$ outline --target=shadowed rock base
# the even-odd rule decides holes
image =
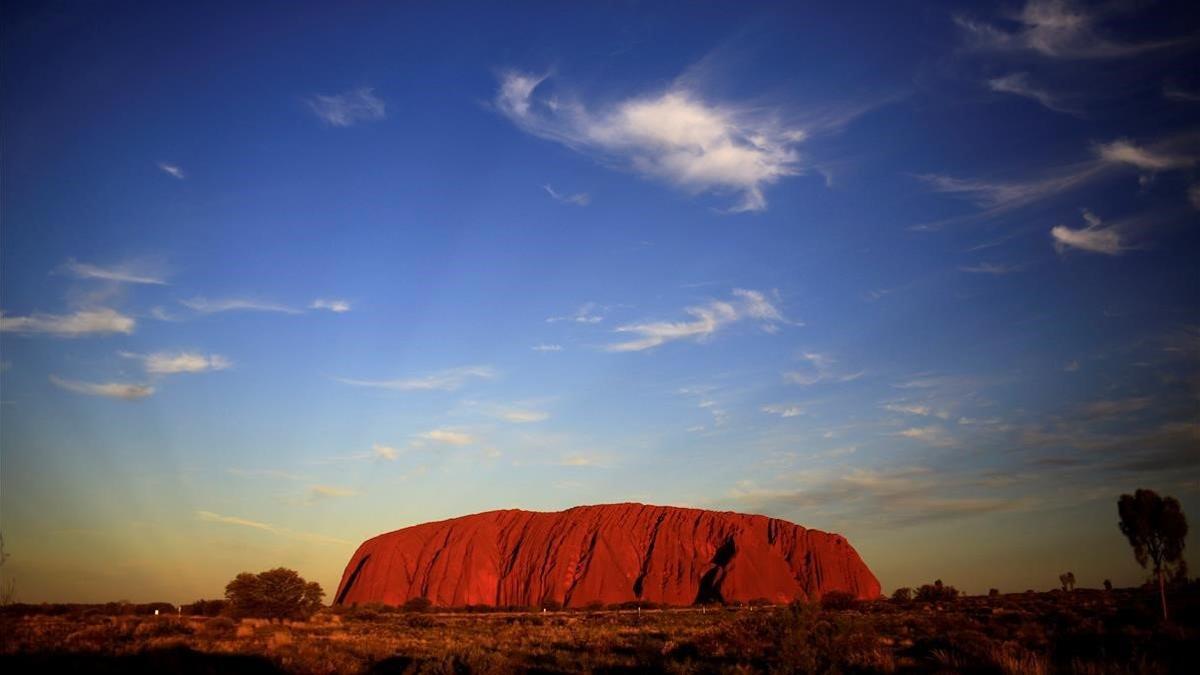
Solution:
[[[412,598],[427,597],[436,606],[534,606],[550,601],[570,607],[640,601],[672,605],[764,599],[776,603],[818,598],[830,591],[844,591],[865,600],[880,594],[880,584],[847,541],[840,535],[807,529],[786,521],[757,515],[635,504],[579,506],[562,512],[496,511],[414,526],[374,537],[361,545],[347,565],[335,597],[335,604],[380,603],[399,605]]]

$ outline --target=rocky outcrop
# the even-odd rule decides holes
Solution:
[[[398,605],[413,597],[426,597],[436,606],[535,606],[550,599],[570,608],[598,602],[610,604],[636,600],[684,606],[705,601],[726,601],[817,599],[829,591],[846,591],[863,600],[879,596],[880,584],[845,538],[765,516],[637,504],[581,506],[560,512],[494,511],[413,526],[374,537],[361,544],[347,565],[334,600],[341,605],[376,602]]]

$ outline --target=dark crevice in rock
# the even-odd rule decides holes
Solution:
[[[342,605],[347,595],[351,590],[364,566],[370,558],[370,554],[366,554],[359,562],[338,595],[335,604]]]

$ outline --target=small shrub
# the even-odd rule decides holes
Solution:
[[[425,597],[414,597],[406,601],[403,606],[403,611],[411,613],[421,613],[428,612],[432,606],[432,601]]]
[[[990,588],[988,592],[988,598],[995,598],[999,597],[1000,593],[998,589],[994,588]]]
[[[201,633],[207,637],[220,638],[231,637],[236,633],[237,623],[233,620],[227,617],[216,617],[206,620],[201,629]]]
[[[821,599],[821,607],[825,610],[844,610],[853,608],[857,603],[857,599],[854,594],[844,591],[834,590],[824,594]]]
[[[134,629],[133,636],[138,639],[169,637],[192,635],[195,631],[188,623],[174,618],[158,618],[143,621]]]
[[[932,584],[925,584],[918,588],[915,595],[915,599],[919,601],[928,602],[948,601],[957,598],[959,593],[955,587],[944,585],[942,580],[938,579]]]
[[[891,601],[898,603],[907,603],[911,601],[913,597],[913,592],[911,588],[907,587],[900,587],[894,591],[891,597]]]

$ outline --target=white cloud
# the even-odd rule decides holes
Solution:
[[[309,307],[315,309],[322,309],[337,313],[342,313],[350,311],[351,307],[348,301],[339,299],[315,299]]]
[[[372,447],[372,456],[375,458],[390,461],[394,461],[398,458],[400,451],[393,447],[376,443]]]
[[[233,365],[226,357],[215,354],[206,355],[198,352],[158,352],[144,355],[126,352],[120,352],[121,356],[128,358],[138,359],[142,361],[146,372],[153,374],[197,373],[214,370],[225,370]]]
[[[348,127],[360,121],[376,121],[386,118],[385,103],[374,95],[372,88],[363,87],[335,95],[315,95],[306,102],[311,110],[327,124],[337,127]]]
[[[59,269],[63,272],[81,279],[92,279],[125,283],[159,285],[165,285],[166,281],[159,275],[143,270],[136,269],[131,265],[126,264],[107,267],[78,262],[73,259],[68,259]]]
[[[87,335],[116,333],[132,334],[136,324],[134,319],[107,308],[81,310],[69,315],[34,314],[30,316],[5,316],[0,313],[0,332],[24,333],[28,334],[39,333],[51,334],[63,337],[78,337]]]
[[[531,423],[545,421],[551,416],[546,411],[514,409],[510,409],[502,412],[501,417],[509,422],[518,423]]]
[[[971,266],[959,266],[959,271],[978,274],[986,274],[998,276],[1012,273],[1022,269],[1018,266],[1008,265],[984,262],[977,265]]]
[[[1069,248],[1075,248],[1086,251],[1108,255],[1117,255],[1126,249],[1122,244],[1119,231],[1115,226],[1104,226],[1099,218],[1085,210],[1083,216],[1088,225],[1084,228],[1078,229],[1072,229],[1063,225],[1054,226],[1051,230],[1055,248],[1060,254]]]
[[[297,531],[235,516],[229,516],[207,511],[195,511],[196,517],[200,521],[243,527],[269,532],[278,535],[302,541],[326,544],[349,545],[354,542],[318,534]]]
[[[159,162],[157,165],[160,170],[173,177],[181,180],[186,178],[186,175],[182,168],[177,165],[164,162]]]
[[[52,375],[49,378],[52,383],[61,388],[80,394],[113,398],[117,398],[130,401],[138,400],[152,395],[155,391],[154,386],[125,383],[93,383],[68,380]]]
[[[842,373],[836,372],[834,367],[835,359],[829,355],[813,352],[806,352],[799,355],[803,366],[798,370],[783,372],[783,379],[788,383],[805,386],[829,382],[846,382],[855,380],[865,374],[861,371],[852,373]]]
[[[1108,3],[1104,6],[1080,7],[1066,0],[1028,0],[1020,13],[1011,19],[1020,26],[1012,31],[962,17],[956,18],[956,22],[969,37],[976,48],[994,50],[1025,50],[1035,52],[1045,57],[1067,59],[1117,58],[1131,55],[1172,44],[1167,42],[1129,44],[1112,41],[1101,35],[1096,28],[1098,21],[1106,13],[1119,11],[1124,3]]]
[[[949,419],[949,414],[944,411],[938,411],[926,405],[916,404],[890,403],[883,406],[888,411],[921,416],[936,416],[943,419]]]
[[[578,454],[563,457],[558,463],[560,466],[579,467],[602,467],[606,465],[605,461],[600,457]]]
[[[1074,112],[1060,103],[1055,96],[1044,89],[1038,88],[1030,82],[1027,73],[1020,72],[988,80],[988,85],[993,91],[1011,94],[1031,99],[1038,102],[1047,109],[1057,112],[1072,114]]]
[[[490,366],[467,366],[440,371],[435,373],[420,377],[376,381],[341,378],[335,378],[340,382],[351,385],[399,390],[435,390],[452,391],[458,389],[470,379],[489,379],[495,377],[496,373]]]
[[[546,319],[546,323],[567,322],[571,322],[589,324],[598,323],[604,320],[605,317],[601,313],[605,308],[599,306],[594,302],[587,302],[580,306],[573,314],[562,316],[551,317]]]
[[[803,408],[797,405],[787,404],[767,404],[760,409],[764,412],[778,415],[784,418],[796,417],[804,414]]]
[[[207,314],[231,311],[249,311],[270,312],[292,314],[301,314],[301,310],[275,303],[238,298],[211,300],[201,297],[184,300],[179,300],[182,305],[202,314]]]
[[[937,174],[923,174],[915,176],[936,191],[962,197],[982,207],[998,212],[1019,208],[1051,196],[1082,186],[1097,176],[1106,168],[1104,162],[1086,162],[1057,172],[1044,178],[1020,182],[968,179],[963,179]]]
[[[535,351],[544,352],[558,352],[563,351],[563,346],[558,344],[539,344],[531,348]]]
[[[1173,154],[1163,150],[1154,150],[1139,146],[1126,139],[1119,139],[1106,144],[1097,144],[1096,149],[1098,154],[1103,160],[1114,163],[1127,164],[1148,171],[1163,171],[1193,167],[1197,160],[1192,156]]]
[[[196,511],[197,518],[202,521],[234,525],[267,531],[275,531],[276,528],[268,524],[235,516],[227,516],[208,511]]]
[[[524,131],[590,154],[617,159],[639,173],[664,180],[694,192],[734,192],[741,196],[733,211],[757,211],[766,209],[765,188],[780,178],[800,173],[799,156],[794,148],[806,137],[802,131],[781,126],[773,118],[749,107],[744,109],[703,101],[697,93],[678,83],[662,93],[620,100],[606,110],[597,113],[581,103],[554,98],[536,99],[533,94],[546,78],[512,71],[502,76],[495,100],[496,108]]]
[[[446,429],[434,429],[417,435],[423,439],[439,443],[456,446],[462,446],[471,444],[475,441],[474,437],[469,434],[457,431]]]
[[[923,427],[914,427],[906,429],[898,433],[898,435],[928,444],[937,447],[947,447],[954,444],[954,440],[944,427],[937,426],[927,426]]]
[[[357,496],[359,493],[352,489],[326,485],[313,485],[309,492],[310,500],[330,498]]]
[[[547,184],[542,186],[545,191],[554,199],[563,203],[573,204],[579,206],[587,206],[590,202],[590,195],[586,193],[565,194],[555,191],[551,185]]]
[[[692,321],[666,322],[652,322],[619,326],[614,331],[639,335],[638,339],[608,345],[606,350],[615,352],[639,351],[659,346],[667,342],[686,339],[704,340],[729,324],[748,319],[760,321],[763,328],[773,333],[779,323],[788,323],[779,310],[758,291],[734,289],[733,294],[736,299],[729,301],[712,301],[705,305],[686,308],[684,312],[692,317]]]

